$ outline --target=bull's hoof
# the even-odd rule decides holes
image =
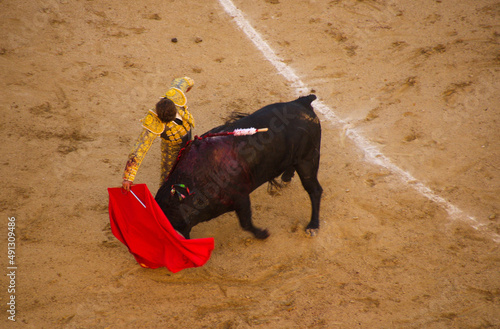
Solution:
[[[254,235],[257,239],[265,240],[264,239],[268,238],[270,234],[269,233],[267,229],[262,230],[258,229],[257,228],[254,232],[253,231]]]
[[[319,228],[314,229],[312,228],[307,228],[305,231],[307,236],[313,237],[319,234]]]

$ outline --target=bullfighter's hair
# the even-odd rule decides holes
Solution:
[[[174,102],[168,98],[165,97],[158,101],[155,107],[156,112],[158,116],[162,122],[167,123],[175,119],[177,111],[176,107]]]

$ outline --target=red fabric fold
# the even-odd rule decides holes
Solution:
[[[186,268],[203,266],[208,260],[214,247],[214,238],[186,239],[176,232],[144,183],[131,186],[131,190],[137,197],[130,192],[126,193],[120,188],[108,188],[110,222],[112,232],[117,239],[127,246],[130,252],[141,266],[151,268],[165,267],[174,273]]]

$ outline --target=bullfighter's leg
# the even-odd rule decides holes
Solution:
[[[187,143],[191,140],[192,136],[191,130],[183,136],[181,140],[172,141],[161,138],[161,168],[160,187],[167,178],[174,165],[177,160],[180,150],[185,147]]]
[[[262,230],[254,226],[252,222],[252,216],[250,198],[249,196],[241,197],[241,198],[235,202],[235,210],[239,220],[240,225],[243,229],[252,233],[256,238],[261,239],[265,239],[270,235],[266,229]]]
[[[173,166],[177,159],[179,151],[181,148],[181,144],[175,141],[174,142],[166,140],[162,138],[161,141],[161,165],[160,188],[167,178]]]
[[[301,180],[302,185],[309,195],[311,202],[312,210],[311,219],[309,223],[306,228],[306,233],[311,236],[316,236],[319,232],[319,215],[321,195],[323,190],[317,179],[317,176],[319,164],[319,158],[317,161],[305,162],[300,163],[296,166],[296,170]]]

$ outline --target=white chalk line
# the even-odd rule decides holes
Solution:
[[[466,214],[456,206],[452,204],[442,197],[438,195],[428,187],[419,181],[411,174],[397,166],[392,161],[379,151],[378,147],[365,138],[355,129],[350,127],[348,123],[338,117],[333,110],[318,98],[315,102],[314,108],[320,112],[327,120],[336,125],[341,125],[346,134],[364,154],[367,161],[387,169],[398,176],[405,183],[412,187],[422,195],[444,208],[450,217],[454,220],[461,220],[466,222],[472,227],[477,230],[481,230],[490,235],[495,242],[500,242],[500,235],[492,232],[487,229],[487,225],[478,221],[475,217]],[[219,0],[227,14],[231,16],[237,25],[284,78],[289,81],[296,92],[298,96],[309,93],[310,90],[297,75],[292,68],[287,65],[277,56],[275,52],[253,27],[244,16],[241,10],[236,7],[231,0]]]

